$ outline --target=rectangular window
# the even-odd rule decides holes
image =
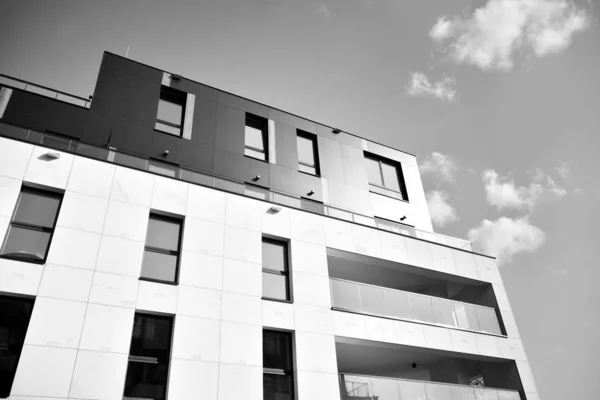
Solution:
[[[292,334],[288,332],[275,331],[269,330],[263,330],[263,400],[294,400],[294,370],[292,338]]]
[[[318,153],[317,140],[316,136],[302,131],[298,131],[297,139],[298,153],[299,171],[314,175],[320,175],[318,157]]]
[[[381,194],[389,195],[408,201],[408,198],[405,185],[400,163],[367,153],[365,153],[365,157],[369,182],[373,190]]]
[[[160,400],[165,399],[168,376],[173,319],[169,317],[141,314],[135,314],[124,394],[124,399],[151,399]]]
[[[17,298],[4,296],[0,296],[0,398],[8,398],[10,393],[30,319],[34,303],[34,299]]]
[[[157,117],[155,125],[155,130],[175,136],[182,136],[182,131],[185,112],[186,93],[179,91],[162,85],[161,89],[158,107]]]
[[[17,203],[1,252],[3,257],[25,261],[41,263],[45,262],[62,199],[62,194],[26,187],[22,187]]]
[[[245,130],[245,155],[254,158],[265,161],[268,161],[268,123],[267,119],[252,114],[246,113]]]
[[[288,301],[290,300],[289,270],[288,265],[288,247],[286,242],[266,238],[262,238],[262,276],[263,298]]]
[[[145,250],[143,260],[141,277],[155,281],[172,283],[176,283],[178,270],[180,246],[181,228],[181,220],[173,218],[150,214],[148,225]]]

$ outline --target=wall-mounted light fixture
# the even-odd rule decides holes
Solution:
[[[169,155],[169,153],[170,153],[168,149],[164,150],[163,154],[165,157]]]
[[[275,206],[271,206],[267,211],[267,213],[271,214],[275,214],[279,213],[282,209],[281,207]]]
[[[311,195],[315,194],[314,190],[310,190],[307,194],[309,196],[313,196]]]
[[[171,74],[171,79],[174,80],[180,80],[183,78],[180,75],[176,74]]]
[[[400,220],[401,221],[405,221],[403,220],[407,219],[407,216],[405,215],[401,217]]]
[[[337,134],[341,133],[342,131],[342,130],[338,128],[334,128],[332,131],[332,133]]]
[[[49,152],[45,153],[45,157],[49,159],[60,159],[60,153],[52,151],[47,151]]]
[[[257,175],[251,180],[256,181],[257,181],[261,179],[261,176],[260,175]]]

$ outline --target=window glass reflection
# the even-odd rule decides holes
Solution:
[[[263,297],[267,298],[283,300],[287,300],[289,298],[287,284],[287,277],[284,275],[279,275],[272,273],[266,272],[262,272]]]
[[[386,308],[386,315],[391,317],[403,319],[410,319],[410,311],[409,298],[407,293],[399,291],[393,290],[384,290],[384,297]]]
[[[49,194],[33,191],[24,188],[21,192],[13,222],[15,222],[49,228],[53,228],[60,203],[60,198]]]
[[[358,291],[358,285],[350,282],[338,280],[331,280],[332,299],[334,307],[354,311],[360,311],[360,303]]]
[[[497,334],[501,334],[501,332],[497,316],[495,310],[490,308],[480,307],[475,307],[475,309],[480,330],[486,332]]]
[[[457,322],[454,315],[454,309],[453,302],[443,299],[436,298],[432,298],[433,305],[437,323],[442,324],[449,326],[457,326]]]
[[[382,288],[372,286],[364,285],[359,285],[359,293],[361,305],[361,311],[371,314],[378,315],[385,315],[385,305],[383,297],[383,292]]]
[[[145,250],[141,274],[142,277],[156,280],[173,282],[176,280],[177,262],[177,256],[153,251]]]
[[[252,147],[256,149],[263,150],[264,152],[265,148],[263,138],[263,132],[259,129],[247,126],[245,128],[245,144]]]
[[[263,268],[267,268],[271,270],[280,271],[286,271],[286,244],[282,242],[278,242],[266,240],[263,240],[262,245],[262,250]]]
[[[381,186],[383,186],[383,182],[380,168],[379,161],[369,158],[365,158],[367,169],[369,183]]]
[[[177,251],[179,247],[180,224],[173,221],[161,218],[157,216],[150,216],[148,223],[148,228],[147,232],[146,245],[158,248]]]
[[[387,188],[399,192],[400,188],[397,167],[392,165],[382,162],[381,167],[383,175],[384,185]]]
[[[410,294],[411,318],[418,321],[434,323],[436,322],[435,316],[431,300],[431,298],[422,295]]]
[[[25,260],[42,261],[45,259],[48,248],[51,233],[38,230],[23,228],[16,226],[10,226],[7,233],[7,237],[1,254],[4,255]]]

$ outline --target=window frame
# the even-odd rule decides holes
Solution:
[[[377,162],[380,176],[383,186],[371,182],[367,173],[368,182],[370,186],[376,188],[376,190],[371,190],[379,194],[405,201],[409,201],[401,163],[372,153],[364,152],[364,158],[368,160]],[[382,165],[384,164],[394,168],[396,173],[397,181],[400,191],[387,187]]]
[[[295,348],[295,337],[294,332],[281,329],[275,329],[269,328],[265,329],[263,326],[263,347],[262,351],[263,355],[263,382],[265,375],[288,376],[291,378],[291,400],[295,400],[297,396],[296,395],[297,388],[296,387],[296,381]],[[290,360],[290,369],[284,369],[265,367],[264,364],[264,356],[265,352],[264,347],[264,336],[265,332],[274,333],[287,336],[289,337],[289,344],[290,354],[288,355]],[[263,398],[265,388],[263,385]]]
[[[320,177],[321,176],[319,156],[318,155],[318,139],[316,135],[297,129],[297,139],[302,138],[311,141],[312,145],[313,156],[315,164],[314,165],[301,161],[299,155],[299,150],[298,153],[298,168],[299,172],[312,176]],[[315,174],[300,170],[300,164],[315,169]]]
[[[268,121],[266,118],[253,114],[247,112],[245,113],[244,136],[244,156],[257,160],[268,163],[269,161],[269,151],[268,128]],[[264,150],[257,148],[246,143],[246,127],[257,129],[261,131],[261,136]],[[246,149],[248,149],[255,152],[264,154],[265,158],[263,159],[255,157],[246,153]],[[256,125],[252,125],[253,122]]]
[[[22,185],[12,214],[10,223],[8,224],[3,243],[0,249],[0,258],[9,259],[24,262],[39,264],[45,264],[48,256],[49,251],[64,197],[63,193],[48,190],[40,189],[28,186]],[[58,204],[55,217],[51,228],[32,224],[14,221],[22,199],[23,192],[27,192],[53,198],[58,199]],[[21,257],[2,254],[8,242],[12,226],[22,229],[40,232],[49,233],[48,244],[46,248],[44,256],[42,260]]]
[[[150,212],[148,219],[148,227],[146,233],[146,237],[144,245],[144,255],[142,261],[142,268],[140,272],[140,280],[173,285],[178,285],[182,244],[183,224],[183,220],[179,218],[167,216],[158,213]],[[150,227],[149,219],[155,219],[167,222],[179,224],[179,231],[178,229],[179,237],[177,243],[177,249],[176,251],[148,245],[148,234]],[[176,256],[175,273],[174,280],[172,281],[159,279],[143,276],[143,271],[145,254],[147,251],[167,255]]]
[[[285,278],[287,299],[283,299],[265,296],[262,292],[260,297],[264,300],[275,301],[280,302],[293,303],[293,298],[290,269],[290,262],[289,241],[263,236],[261,242],[261,251],[262,249],[262,244],[265,242],[277,245],[282,245],[284,252],[284,271],[280,271],[268,268],[265,268],[263,260],[261,260],[261,280],[264,273],[266,273],[278,276],[282,276]]]
[[[162,398],[166,400],[168,393],[169,375],[171,364],[171,360],[173,348],[174,330],[174,316],[159,315],[142,312],[135,311],[133,322],[133,328],[134,330],[137,317],[146,318],[152,318],[156,319],[169,320],[170,324],[170,333],[168,342],[168,353],[164,359],[160,359],[158,357],[143,356],[132,354],[134,335],[133,329],[131,336],[130,347],[128,356],[125,380],[123,387],[123,399],[134,399],[138,397],[129,397],[125,395],[125,391],[127,388],[127,379],[129,375],[131,363],[148,364],[157,365],[161,364],[166,365],[166,377],[164,386],[164,390]]]
[[[156,116],[154,130],[161,133],[169,135],[174,137],[183,138],[183,130],[185,118],[186,106],[186,93],[167,86],[161,85],[157,111]],[[172,122],[159,119],[160,102],[161,100],[167,102],[181,106],[181,120],[179,125],[172,123]],[[162,130],[156,127],[156,123],[160,123],[171,127],[179,129],[179,134],[176,134]]]
[[[13,349],[12,349],[15,360],[13,370],[5,370],[9,375],[12,374],[12,377],[5,380],[6,386],[7,384],[8,393],[6,393],[6,398],[9,398],[20,359],[25,342],[25,338],[30,324],[34,306],[35,306],[35,298],[27,297],[18,297],[12,295],[0,294],[0,302],[19,302],[25,304],[26,302],[29,307],[29,314],[25,325],[16,327],[15,320],[8,318],[4,320],[13,323],[11,332],[19,331],[19,328],[25,328],[22,337],[17,344],[13,344]],[[10,336],[8,340],[6,353],[10,353],[11,349]],[[4,393],[0,390],[0,398],[4,398]],[[14,306],[9,309],[15,310]],[[18,350],[14,348],[18,346]],[[19,322],[23,322],[23,320]]]

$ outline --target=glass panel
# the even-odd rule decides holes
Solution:
[[[183,106],[161,98],[159,101],[158,108],[157,119],[174,124],[180,126],[182,121],[183,110]]]
[[[112,152],[112,160],[109,159],[109,161],[113,161],[115,163],[139,169],[146,169],[147,160],[137,157],[122,153]]]
[[[450,387],[446,385],[442,385],[429,383],[426,386],[426,392],[429,400],[452,400],[450,393]]]
[[[276,193],[273,193],[273,201],[280,204],[290,206],[290,207],[301,208],[301,203],[300,199],[280,194]]]
[[[141,276],[146,278],[160,280],[160,281],[175,282],[176,277],[177,263],[178,258],[177,256],[145,250],[143,260]]]
[[[353,221],[353,217],[351,213],[330,207],[328,207],[328,210],[327,215],[328,215],[335,218],[343,219],[349,221]]]
[[[88,100],[82,99],[80,99],[72,96],[66,95],[59,93],[57,93],[56,98],[58,100],[66,102],[75,105],[83,107],[86,107],[87,101]]]
[[[434,323],[436,322],[435,316],[431,300],[431,298],[421,295],[409,294],[409,298],[411,309],[411,318],[418,321]]]
[[[409,298],[407,293],[399,291],[393,290],[384,290],[384,296],[386,308],[386,315],[390,317],[405,319],[410,319],[410,311]]]
[[[361,311],[372,314],[379,315],[385,315],[385,305],[383,297],[383,292],[382,288],[371,286],[363,285],[359,285],[359,292],[361,307]]]
[[[367,167],[368,179],[369,177],[369,183],[377,185],[383,186],[383,184],[380,167],[379,165],[379,161],[374,160],[369,158],[365,158]]]
[[[181,136],[181,129],[180,127],[176,127],[162,123],[158,121],[156,121],[155,126],[155,130],[177,136]]]
[[[449,387],[451,398],[453,400],[476,400],[475,393],[474,389],[472,387],[450,386]]]
[[[207,186],[212,186],[213,182],[213,178],[209,176],[199,173],[183,169],[181,169],[181,179],[189,182],[196,183]]]
[[[504,391],[498,390],[498,396],[499,400],[521,400],[521,398],[518,392],[514,391]]]
[[[169,360],[170,352],[173,318],[169,317],[165,317],[136,313],[133,328],[130,355],[155,358],[159,360]]]
[[[266,154],[262,152],[256,151],[249,148],[245,148],[245,155],[250,157],[255,158],[262,160],[266,160]]]
[[[14,126],[8,124],[0,123],[0,132],[3,136],[7,136],[23,140],[27,138],[29,130],[24,128]],[[5,90],[0,88],[0,95],[2,90]]]
[[[307,166],[303,164],[299,164],[298,167],[299,171],[314,175],[317,175],[315,167]]]
[[[341,381],[342,399],[351,398],[355,398],[370,399],[371,387],[368,377],[345,375],[340,376]]]
[[[371,394],[372,398],[380,400],[399,400],[400,396],[398,384],[398,380],[388,379],[369,378],[371,386]]]
[[[160,400],[165,399],[165,392],[168,374],[168,362],[155,364],[129,361],[124,392],[124,396],[139,399],[153,399]]]
[[[24,90],[26,86],[26,83],[22,82],[9,78],[1,76],[0,77],[0,84],[4,84],[15,88],[22,89]]]
[[[286,245],[285,243],[263,240],[262,245],[262,264],[263,268],[282,272],[286,271]]]
[[[60,198],[43,194],[38,192],[34,192],[24,189],[21,193],[16,212],[13,221],[23,223],[49,228],[53,228],[60,203]]]
[[[500,326],[499,325],[497,315],[494,309],[482,307],[475,307],[475,309],[480,330],[486,332],[497,334],[501,334]]]
[[[320,214],[324,214],[324,208],[323,204],[312,200],[302,199],[301,200],[301,208],[304,210],[310,211],[311,212]]]
[[[263,368],[276,369],[284,371],[291,370],[293,365],[292,358],[292,343],[291,334],[286,332],[273,331],[269,330],[263,330]]]
[[[148,165],[148,171],[156,173],[170,177],[176,177],[179,169],[178,167],[164,163],[158,162],[153,160],[149,160]]]
[[[436,298],[432,298],[435,314],[436,319],[437,323],[446,325],[451,326],[457,326],[457,322],[454,315],[454,311],[453,302],[443,299]]]
[[[94,158],[102,160],[106,160],[108,150],[106,149],[80,143],[78,142],[76,152],[83,155]]]
[[[294,384],[292,376],[285,375],[263,374],[263,400],[290,400],[294,399]]]
[[[355,311],[360,311],[360,304],[358,292],[358,285],[354,283],[345,281],[335,280],[330,280],[331,285],[333,306],[344,309]]]
[[[0,296],[0,398],[8,398],[10,394],[13,381],[30,319],[33,306],[33,300]]]
[[[214,187],[235,193],[243,193],[244,187],[245,186],[241,184],[227,180],[216,178],[214,178]]]
[[[262,282],[263,290],[262,288],[263,297],[268,298],[283,300],[289,300],[287,285],[287,277],[284,275],[278,275],[273,273],[263,272],[262,275]]]
[[[476,307],[472,305],[455,302],[454,306],[457,323],[460,328],[474,330],[480,330],[479,325],[475,312]]]
[[[265,146],[263,138],[263,134],[262,130],[246,125],[245,128],[245,145],[261,150],[265,151]]]
[[[53,98],[55,97],[57,93],[51,90],[39,87],[34,85],[28,84],[27,83],[26,90],[29,92],[39,94],[43,96]]]
[[[53,148],[62,150],[69,151],[71,142],[71,140],[69,139],[57,136],[45,134],[42,139],[41,144],[45,145],[45,146]]]
[[[486,389],[476,388],[475,391],[476,399],[479,400],[499,400],[498,394],[496,390],[490,389]]]
[[[403,400],[428,400],[425,390],[425,383],[421,382],[413,381],[403,381],[398,381],[401,396],[399,397]]]
[[[314,141],[308,138],[300,136],[297,136],[298,154],[298,159],[299,161],[313,166],[316,165],[315,161],[314,152]]]
[[[147,232],[146,245],[154,247],[173,251],[177,251],[179,247],[180,223],[151,215],[148,222],[148,228]]]
[[[21,258],[25,260],[36,260],[41,261],[45,259],[46,253],[48,248],[50,237],[50,233],[41,231],[23,228],[15,226],[10,226],[7,235],[4,247],[2,250],[2,255]]]
[[[382,162],[381,166],[382,168],[384,182],[384,186],[389,189],[400,192],[399,178],[398,173],[397,166],[393,165]]]
[[[246,185],[244,188],[244,194],[248,196],[249,196],[263,200],[269,200],[269,191],[255,187]]]

